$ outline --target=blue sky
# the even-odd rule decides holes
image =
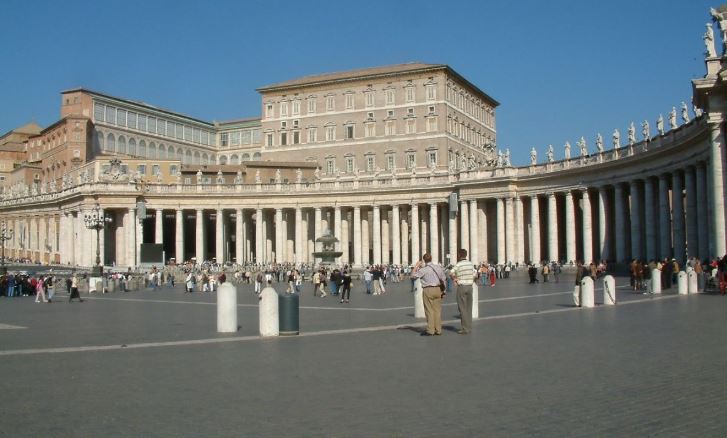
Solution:
[[[562,156],[562,144],[585,136],[592,149],[599,131],[610,145],[610,134],[617,126],[625,139],[627,124],[648,118],[653,126],[658,115],[691,98],[691,79],[704,75],[702,34],[709,19],[708,8],[719,4],[698,0],[630,1],[377,1],[354,2],[334,1],[62,1],[3,0],[0,10],[4,25],[0,26],[0,134],[34,119],[44,127],[58,119],[61,90],[81,86],[121,97],[138,100],[206,120],[223,120],[260,115],[260,100],[255,87],[305,75],[414,61],[448,64],[501,103],[497,113],[499,147],[510,147],[514,164],[526,164],[532,146],[543,156],[548,144],[554,144],[557,157]]]

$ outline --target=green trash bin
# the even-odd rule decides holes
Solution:
[[[285,294],[279,294],[278,301],[279,309],[279,335],[284,336],[299,335],[299,294]]]

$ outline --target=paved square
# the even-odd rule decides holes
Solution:
[[[559,283],[530,285],[521,273],[490,288],[480,288],[480,320],[475,322],[473,335],[459,337],[455,297],[447,297],[443,312],[446,328],[442,337],[424,338],[417,335],[422,323],[414,319],[409,281],[389,286],[385,296],[366,296],[357,283],[350,305],[341,304],[333,297],[313,298],[311,285],[305,285],[301,300],[301,337],[261,339],[257,336],[257,301],[248,285],[239,288],[239,332],[232,335],[217,335],[214,295],[184,294],[180,288],[89,296],[84,303],[68,303],[63,293],[51,304],[34,304],[32,297],[0,298],[0,404],[3,408],[0,436],[305,436],[343,437],[402,436],[725,436],[727,429],[724,413],[727,379],[722,370],[727,354],[723,324],[727,298],[714,295],[678,296],[673,293],[654,297],[631,294],[628,289],[618,288],[618,306],[583,309],[571,307],[572,276],[564,275]]]

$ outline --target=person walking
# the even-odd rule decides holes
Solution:
[[[74,273],[71,278],[70,294],[69,301],[70,303],[73,299],[74,298],[78,298],[79,302],[83,302],[83,301],[80,296],[78,288],[78,278],[76,274]]]
[[[46,278],[44,282],[44,286],[46,290],[48,301],[48,302],[52,302],[52,299],[54,295],[54,280],[55,280],[52,274],[52,268],[50,271],[50,275]]]
[[[341,279],[341,298],[340,303],[350,303],[351,281],[351,276],[347,270],[344,270]]]
[[[432,262],[432,257],[429,253],[425,253],[415,266],[411,275],[413,279],[421,279],[423,291],[423,302],[427,323],[427,327],[425,331],[420,334],[424,336],[442,335],[441,310],[441,301],[446,295],[444,288],[439,285],[444,285],[444,279],[445,275],[441,266]]]
[[[48,300],[45,293],[43,277],[41,276],[38,280],[35,285],[36,296],[35,303],[39,303],[41,298],[44,303],[48,303]]]
[[[461,329],[456,333],[461,334],[469,334],[472,329],[473,285],[475,268],[471,261],[467,260],[467,249],[458,249],[457,262],[453,267],[452,272],[452,277],[457,289],[457,293],[456,297],[461,321]]]
[[[185,289],[186,287],[185,293],[193,293],[194,285],[196,280],[194,275],[191,269],[187,276],[185,282]]]

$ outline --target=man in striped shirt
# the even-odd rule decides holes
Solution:
[[[473,300],[472,293],[475,269],[471,261],[467,260],[467,251],[464,249],[458,249],[457,262],[452,269],[453,280],[457,286],[457,301],[460,314],[462,328],[456,333],[461,334],[467,334],[471,332],[472,326],[472,312]]]

